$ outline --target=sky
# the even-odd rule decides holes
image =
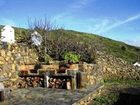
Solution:
[[[116,40],[125,42],[126,43],[137,46],[140,46],[140,0],[0,0],[0,24],[5,25],[12,25],[12,26],[28,28],[28,20],[41,19],[47,18],[49,20],[61,27],[66,29],[73,30],[90,33],[96,34]]]

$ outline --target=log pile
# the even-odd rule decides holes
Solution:
[[[18,88],[22,88],[35,87],[44,87],[44,82],[43,78],[37,77],[25,77],[21,78],[18,84]]]
[[[63,89],[67,89],[67,84],[68,80],[66,79],[62,79],[50,78],[49,81],[49,88],[54,88]]]

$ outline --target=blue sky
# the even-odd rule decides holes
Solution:
[[[19,27],[23,27],[27,28],[28,26],[28,22],[27,22],[29,18],[32,19],[36,18],[39,19],[46,17],[65,29],[69,29],[74,30],[85,32],[98,34],[113,39],[126,42],[127,43],[134,45],[140,46],[140,0],[0,0],[0,24],[4,24],[3,25],[7,24]]]

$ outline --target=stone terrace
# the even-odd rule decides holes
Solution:
[[[0,105],[71,105],[78,101],[89,94],[97,89],[101,86],[100,84],[93,86],[92,86],[87,89],[73,90],[56,89],[51,89],[38,87],[36,88],[20,89],[14,90],[8,93],[8,89],[7,91],[8,95],[7,93],[7,98],[4,102],[3,101]]]

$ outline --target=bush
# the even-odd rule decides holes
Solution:
[[[80,55],[77,54],[73,52],[65,52],[63,56],[64,60],[68,62],[75,63],[79,62],[80,60]]]
[[[126,47],[125,46],[121,46],[121,50],[126,51]]]
[[[51,55],[45,54],[45,58],[44,56],[45,60],[45,63],[49,64],[49,62],[53,60],[50,56]]]

